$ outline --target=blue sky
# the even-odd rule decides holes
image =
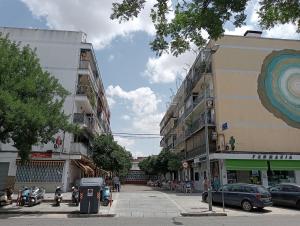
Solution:
[[[149,43],[153,37],[154,29],[148,16],[151,6],[156,0],[149,0],[143,12],[143,16],[123,25],[109,19],[112,3],[120,0],[29,0],[0,0],[0,26],[14,27],[63,29],[68,30],[80,30],[87,33],[89,41],[93,43],[112,114],[111,125],[113,132],[145,133],[152,133],[159,134],[159,123],[166,109],[166,105],[170,100],[171,93],[176,91],[176,87],[184,77],[186,73],[196,56],[193,51],[183,54],[178,58],[165,54],[160,57],[156,57],[149,47]],[[134,156],[143,156],[151,154],[157,154],[160,150],[159,143],[161,139],[139,139],[115,137],[118,142],[132,152]],[[247,25],[236,29],[230,24],[226,25],[226,34],[242,35],[248,29],[257,29],[257,16],[255,12],[258,6],[256,0],[253,0],[247,7],[248,16]],[[284,26],[278,26],[271,30],[264,32],[263,36],[270,37],[300,39],[300,35],[295,33],[295,26],[288,24]]]

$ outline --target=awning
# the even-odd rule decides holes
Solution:
[[[73,160],[74,164],[78,166],[76,167],[78,167],[87,175],[92,175],[92,176],[94,175],[94,171],[91,167],[80,162],[80,160]]]
[[[268,169],[268,165],[266,160],[247,160],[231,159],[227,159],[226,162],[226,169],[229,170],[248,170],[246,171],[255,170],[266,170]]]
[[[293,170],[300,170],[300,160],[271,160],[270,162],[270,166],[271,170],[278,170],[282,171]]]

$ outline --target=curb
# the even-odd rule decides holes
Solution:
[[[42,203],[54,203],[54,199],[52,200],[48,199],[44,199],[43,198]],[[64,199],[66,200],[63,199],[61,203],[72,203],[72,200]],[[12,203],[17,203],[17,200],[12,200]]]
[[[65,214],[72,215],[72,217],[114,217],[117,215],[115,214],[104,213],[92,214],[82,214],[78,211],[18,211],[20,212],[14,211],[0,211],[0,215],[17,215],[34,214]]]
[[[179,214],[184,217],[204,217],[217,216],[215,217],[222,216],[227,216],[227,213],[219,212],[183,212]]]

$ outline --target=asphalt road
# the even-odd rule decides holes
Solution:
[[[19,218],[0,219],[0,226],[16,226],[20,225],[25,226],[53,226],[51,225],[60,226],[97,226],[101,225],[106,226],[113,226],[117,225],[128,226],[175,226],[179,225],[190,226],[188,225],[195,226],[241,226],[265,226],[269,225],[276,226],[299,226],[300,216],[291,216],[287,217],[277,216],[260,216],[256,217],[211,217],[185,218],[181,217],[169,218],[121,218],[123,217],[115,218],[64,218],[58,219],[48,218],[50,219],[41,218],[35,219],[27,218],[17,219]]]

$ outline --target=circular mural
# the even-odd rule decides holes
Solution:
[[[275,51],[273,52],[265,58],[262,68],[261,73],[258,78],[258,93],[261,101],[264,106],[272,113],[277,117],[282,119],[289,125],[296,128],[300,128],[300,51],[290,50],[283,50],[279,51]]]

